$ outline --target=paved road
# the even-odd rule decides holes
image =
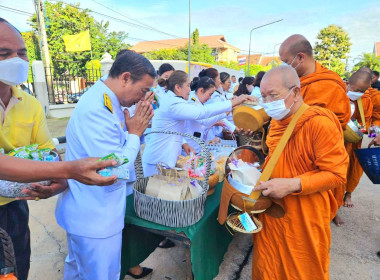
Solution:
[[[346,224],[339,228],[332,224],[332,239],[330,272],[332,280],[358,279],[363,280],[380,280],[380,260],[375,253],[380,250],[380,187],[372,184],[364,174],[359,186],[353,195],[354,209],[341,208],[340,213]],[[56,197],[45,201],[30,202],[30,226],[32,234],[32,260],[29,280],[43,279],[58,280],[62,279],[62,274],[65,256],[67,252],[65,233],[55,222],[54,212]],[[164,279],[183,280],[185,273],[185,250],[178,246],[170,249],[158,249],[142,264],[154,268],[154,273],[145,279],[159,280]],[[245,237],[237,237],[226,256],[226,260],[222,265],[218,279],[232,279],[233,271],[237,270],[244,257],[238,244],[245,248],[249,243]],[[53,137],[63,136],[68,119],[48,120]],[[246,280],[250,279],[250,261],[241,273],[241,279]]]

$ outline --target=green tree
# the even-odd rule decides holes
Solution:
[[[342,27],[335,25],[329,25],[329,26],[321,30],[317,36],[317,40],[315,44],[314,51],[314,55],[316,60],[320,62],[323,66],[327,67],[333,71],[337,72],[341,76],[345,74],[345,64],[343,60],[347,58],[347,56],[350,51],[351,44],[349,36],[343,29]]]
[[[193,44],[191,47],[191,61],[198,62],[211,63],[215,63],[215,58],[212,54],[212,49],[206,44]],[[180,48],[179,51],[185,54],[187,59],[188,53],[188,43],[184,48]]]
[[[22,32],[21,34],[25,42],[25,45],[27,49],[27,53],[30,63],[35,60],[41,60],[41,55],[39,45],[39,39],[34,32],[30,31],[26,31],[28,32]]]
[[[147,53],[142,54],[149,59],[152,60],[187,60],[187,54],[185,54],[185,53],[173,48],[174,49],[162,49]]]
[[[27,31],[29,32],[22,32],[21,34],[25,42],[25,45],[27,50],[27,54],[29,59],[29,64],[31,68],[31,66],[33,61],[36,60],[41,60],[41,55],[39,45],[39,40],[35,33],[31,31]],[[32,71],[29,71],[28,75],[28,80],[29,82],[33,82],[33,78]]]
[[[373,70],[380,71],[380,58],[375,55],[376,54],[370,53],[363,53],[361,56],[360,62],[356,64],[353,70],[355,71],[359,69],[361,67],[367,67]]]
[[[197,62],[210,63],[215,63],[215,59],[212,55],[212,49],[206,44],[200,44],[199,39],[199,32],[197,28],[191,35],[192,40],[191,51],[191,61]],[[143,54],[146,58],[153,60],[188,60],[188,43],[184,46],[179,48],[163,49],[158,50]]]
[[[274,66],[270,65],[266,66],[260,65],[250,65],[250,76],[256,76],[258,72],[263,71],[267,72],[268,71]],[[241,68],[244,69],[245,73],[247,73],[248,67],[247,63],[246,65],[245,65]]]
[[[111,32],[108,30],[109,26],[109,22],[97,22],[90,14],[90,10],[86,9],[80,9],[79,3],[74,5],[69,5],[62,2],[55,2],[53,3],[46,1],[45,6],[46,16],[45,14],[47,36],[52,65],[57,69],[57,74],[61,74],[70,67],[72,72],[82,72],[86,70],[85,66],[87,61],[91,60],[91,51],[77,52],[66,52],[62,36],[67,35],[72,35],[89,29],[90,33],[90,38],[92,49],[92,55],[93,59],[101,60],[101,57],[107,50],[114,58],[120,49],[130,47],[124,41],[128,35],[124,32]],[[36,14],[28,20],[35,34],[37,34],[38,28]]]
[[[197,29],[195,29],[194,33],[193,31],[191,38],[192,36],[192,44],[195,45],[199,45],[199,30]]]
[[[214,64],[221,66],[236,70],[239,70],[243,67],[238,65],[238,62],[230,61],[232,62],[217,62]]]

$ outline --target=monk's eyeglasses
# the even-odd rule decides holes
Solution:
[[[268,103],[276,101],[280,99],[280,98],[285,92],[275,95],[273,94],[270,94],[264,97],[262,95],[259,99],[259,102],[264,103]],[[286,99],[291,93],[296,86],[297,88],[297,85],[293,85],[295,86],[290,87],[287,96],[283,99]]]

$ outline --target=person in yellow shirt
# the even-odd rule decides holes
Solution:
[[[48,130],[44,112],[39,102],[33,97],[15,87],[25,81],[27,78],[29,66],[26,47],[22,37],[20,33],[17,29],[4,19],[0,18],[0,146],[7,152],[15,148],[32,144],[38,144],[40,148],[47,148],[56,149],[53,143]],[[13,200],[8,198],[0,197],[0,228],[2,228],[8,233],[12,240],[14,246],[18,276],[18,280],[26,280],[28,276],[30,261],[30,235],[28,225],[29,212],[27,202],[23,200]],[[49,187],[36,184],[36,191],[32,194],[28,194],[33,198],[39,199],[40,197],[47,198],[63,191],[67,186],[66,180],[58,179],[54,179]],[[0,269],[3,264],[2,254],[0,254]]]

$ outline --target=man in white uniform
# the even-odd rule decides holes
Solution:
[[[233,93],[236,86],[240,85],[239,84],[236,79],[236,77],[237,76],[233,75],[231,77],[231,86],[229,90],[229,92]]]
[[[149,102],[143,101],[146,92],[150,91],[156,74],[155,69],[147,59],[140,55],[127,50],[123,55],[116,59],[106,80],[100,80],[84,94],[78,103],[71,117],[66,132],[67,141],[66,160],[74,160],[85,157],[102,157],[111,153],[128,158],[129,162],[127,167],[133,172],[135,159],[140,148],[140,138],[153,116],[153,109]],[[57,223],[67,231],[68,255],[65,263],[64,280],[82,279],[101,280],[118,280],[120,276],[122,232],[126,205],[126,191],[133,184],[120,180],[112,185],[104,187],[96,186],[86,186],[74,180],[69,180],[69,188],[61,194],[58,200],[56,210]],[[131,119],[127,110],[123,111],[121,107],[130,107],[137,103],[136,109]]]

